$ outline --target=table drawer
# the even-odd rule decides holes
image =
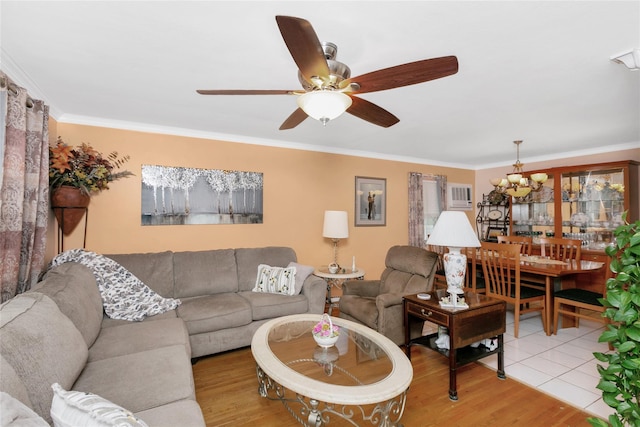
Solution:
[[[426,320],[430,321],[439,325],[447,327],[449,326],[449,316],[443,313],[435,311],[432,308],[419,305],[411,302],[407,302],[407,310],[410,315]]]

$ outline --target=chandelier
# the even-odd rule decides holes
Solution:
[[[489,181],[495,187],[495,191],[502,194],[505,193],[513,197],[522,198],[526,196],[532,191],[539,191],[548,178],[547,173],[535,173],[530,176],[530,179],[523,176],[523,168],[524,164],[519,161],[519,147],[523,140],[516,140],[514,143],[517,149],[517,159],[515,164],[513,164],[514,169],[512,173],[508,174],[506,178],[494,178]]]

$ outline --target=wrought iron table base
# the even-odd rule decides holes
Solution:
[[[293,417],[301,424],[307,427],[321,427],[330,423],[331,416],[342,418],[354,426],[358,426],[356,420],[361,418],[363,422],[368,422],[372,425],[382,427],[403,427],[400,422],[405,406],[407,389],[395,398],[376,404],[368,413],[364,406],[358,405],[339,405],[323,402],[295,393],[295,398],[286,396],[287,389],[273,380],[257,365],[258,390],[261,396],[273,400],[280,400]],[[292,405],[299,407],[298,413]]]

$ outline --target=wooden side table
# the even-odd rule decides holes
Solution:
[[[313,275],[323,278],[327,283],[327,294],[328,314],[331,316],[332,308],[338,305],[340,296],[336,296],[332,297],[331,292],[333,287],[341,290],[342,283],[347,280],[354,279],[360,280],[364,278],[365,270],[357,268],[355,272],[348,269],[340,270],[340,272],[334,273],[329,272],[327,267],[320,267],[314,271]]]
[[[465,309],[454,309],[444,308],[439,305],[439,301],[442,296],[446,296],[446,290],[437,290],[430,293],[431,297],[428,301],[420,299],[415,295],[404,296],[405,347],[407,355],[410,359],[410,349],[412,345],[419,344],[430,348],[449,358],[449,398],[454,401],[458,399],[457,395],[456,372],[458,367],[496,353],[498,357],[497,377],[502,379],[506,378],[504,370],[504,357],[503,334],[506,329],[506,302],[471,292],[465,292],[464,297],[469,307]],[[436,346],[435,342],[438,337],[438,333],[411,338],[412,323],[428,321],[447,328],[450,341],[450,350],[441,349]],[[497,336],[498,345],[496,349],[491,350],[481,345],[475,348],[468,345],[484,339],[492,338]]]

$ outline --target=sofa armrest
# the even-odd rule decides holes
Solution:
[[[378,295],[380,287],[380,280],[351,280],[343,283],[342,286],[343,295],[356,295],[364,297],[375,297]]]
[[[399,305],[403,303],[403,295],[395,293],[384,293],[386,294],[381,294],[376,297],[376,305],[379,309],[383,308],[387,308],[395,305]]]
[[[327,285],[324,279],[321,278],[312,274],[307,277],[303,283],[301,294],[305,295],[307,297],[309,306],[307,311],[310,313],[320,314],[324,312],[327,292]]]

